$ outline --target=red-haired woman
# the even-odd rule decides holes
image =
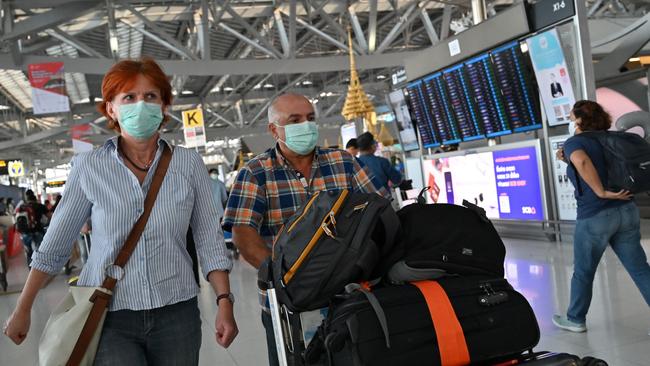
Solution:
[[[108,119],[108,125],[119,134],[94,151],[75,156],[62,198],[39,251],[34,256],[31,272],[13,313],[5,326],[5,334],[18,344],[25,340],[30,324],[30,313],[35,297],[49,277],[58,273],[69,256],[82,225],[90,218],[93,224],[92,240],[93,245],[78,282],[79,286],[100,286],[105,276],[105,270],[115,259],[134,223],[143,212],[144,200],[152,180],[155,169],[165,148],[173,149],[172,158],[147,224],[115,290],[104,325],[94,365],[197,365],[201,340],[201,322],[197,305],[198,288],[193,274],[191,258],[186,249],[186,234],[191,227],[204,277],[209,281],[217,295],[216,342],[227,348],[238,333],[233,314],[234,298],[230,292],[228,272],[231,266],[219,225],[216,207],[211,195],[210,179],[200,156],[194,151],[172,146],[158,134],[166,119],[165,113],[172,102],[171,86],[168,78],[154,61],[145,59],[139,61],[127,60],[116,63],[105,76],[102,85],[103,100],[98,108]]]
[[[605,190],[603,182],[607,182],[607,172],[602,146],[596,140],[581,133],[591,131],[607,131],[611,125],[611,118],[597,102],[585,100],[576,102],[571,113],[572,122],[570,129],[575,131],[575,135],[566,141],[562,150],[558,151],[558,158],[571,163],[574,167],[567,167],[568,176],[576,189],[577,209],[577,217],[574,238],[574,270],[571,283],[570,304],[566,315],[554,315],[553,320],[554,324],[563,329],[575,332],[586,332],[586,316],[591,302],[593,281],[598,264],[606,248],[610,245],[623,264],[637,286],[646,302],[650,307],[650,266],[640,242],[640,222],[639,211],[628,191],[613,192]]]

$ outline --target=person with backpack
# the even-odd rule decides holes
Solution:
[[[390,192],[389,181],[395,186],[400,184],[402,180],[402,176],[400,172],[393,167],[388,159],[374,155],[377,148],[377,143],[373,135],[369,132],[365,132],[357,137],[357,141],[360,153],[359,160],[365,166],[369,169],[373,177],[373,183],[378,184],[385,189],[388,194],[387,198],[390,198]]]
[[[233,232],[233,241],[246,261],[258,269],[270,256],[272,244],[284,223],[296,213],[316,192],[348,190],[366,193],[375,193],[376,189],[366,172],[348,152],[336,149],[326,149],[316,146],[319,139],[315,110],[309,99],[302,95],[287,93],[279,96],[271,102],[268,111],[268,130],[276,142],[274,147],[252,159],[240,170],[232,187],[224,218],[224,230]],[[262,320],[266,333],[269,361],[270,366],[279,365],[268,300],[265,292],[261,292]]]
[[[25,200],[21,202],[16,209],[15,220],[15,224],[16,230],[20,233],[24,248],[28,267],[31,268],[32,256],[35,251],[39,249],[45,233],[45,226],[47,223],[47,210],[45,206],[38,202],[36,197],[33,191],[27,190],[25,196]]]
[[[641,293],[646,302],[650,307],[650,266],[640,242],[640,222],[639,211],[630,192],[624,189],[616,192],[606,190],[608,180],[606,158],[603,146],[586,132],[610,130],[611,116],[596,102],[585,100],[575,103],[571,115],[570,131],[574,129],[576,134],[565,142],[564,147],[557,154],[558,159],[568,163],[567,174],[576,189],[577,217],[574,238],[574,269],[571,285],[570,303],[566,315],[553,315],[553,323],[559,328],[574,332],[586,332],[586,316],[591,302],[593,282],[597,267],[605,250],[609,244],[619,258]]]

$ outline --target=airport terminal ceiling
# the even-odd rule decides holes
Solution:
[[[6,158],[18,158],[47,167],[68,161],[72,154],[68,131],[72,125],[91,123],[97,142],[112,135],[94,105],[101,99],[101,76],[115,60],[148,56],[160,62],[171,77],[175,95],[171,121],[165,126],[165,133],[172,138],[182,139],[181,110],[202,106],[206,119],[208,140],[265,134],[266,109],[270,99],[282,92],[293,91],[312,96],[320,113],[319,123],[334,125],[344,122],[340,114],[349,80],[347,52],[347,29],[351,28],[360,76],[367,93],[378,104],[384,104],[392,73],[400,68],[408,54],[429,47],[447,37],[463,31],[472,25],[470,0],[430,1],[384,0],[344,1],[250,1],[246,0],[194,1],[138,1],[0,0],[1,23],[0,52],[0,154]],[[64,61],[66,90],[71,102],[71,114],[34,115],[26,65],[50,61]],[[650,10],[650,0],[588,0],[586,4],[593,35],[608,27],[614,31],[632,23]],[[488,19],[513,4],[510,0],[488,1],[487,6]]]

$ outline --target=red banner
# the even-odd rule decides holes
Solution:
[[[66,112],[70,112],[69,100],[66,94],[64,72],[64,62],[49,62],[51,63],[33,64],[28,65],[28,73],[30,84],[32,88],[32,94],[34,114],[40,114]]]

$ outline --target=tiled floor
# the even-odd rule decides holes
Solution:
[[[650,366],[650,310],[613,252],[608,250],[598,271],[594,285],[594,296],[587,323],[589,331],[583,334],[575,334],[555,329],[550,320],[553,313],[565,309],[567,305],[572,265],[572,245],[566,244],[505,239],[508,249],[506,268],[507,276],[513,285],[525,295],[534,307],[542,332],[542,339],[537,349],[575,353],[581,356],[591,355],[605,359],[613,366]],[[252,267],[241,261],[237,261],[231,276],[233,292],[237,295],[236,315],[241,334],[227,351],[219,347],[214,340],[214,321],[216,309],[211,291],[205,285],[199,299],[203,320],[203,343],[201,351],[201,365],[228,365],[249,366],[266,364],[266,345],[256,295],[256,275]],[[38,336],[45,325],[49,313],[65,291],[65,276],[61,275],[42,291],[34,307],[31,332],[23,346],[14,346],[6,337],[0,337],[0,366],[36,365]],[[0,320],[4,321],[15,304],[17,293],[0,294]],[[11,262],[10,283],[20,283],[27,273],[22,267],[22,258],[14,258]],[[650,253],[650,241],[645,240],[646,252]],[[644,223],[644,229],[650,229],[650,223]],[[10,290],[19,290],[15,284]]]

